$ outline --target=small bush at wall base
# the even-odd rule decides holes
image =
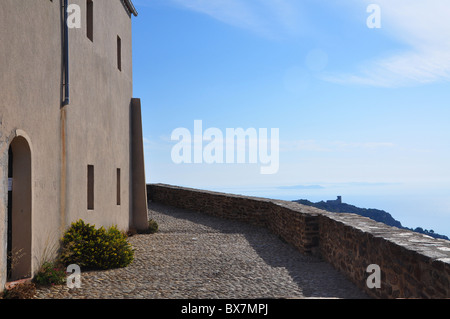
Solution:
[[[71,226],[66,232],[62,240],[62,252],[60,258],[61,262],[65,265],[76,264],[82,268],[93,269],[101,269],[101,270],[127,267],[133,260],[134,256],[134,252],[131,246],[127,241],[127,235],[118,230],[116,226],[113,226],[108,229],[102,228],[96,229],[94,225],[90,225],[80,220],[71,224]]]
[[[33,280],[33,282],[40,286],[60,285],[66,283],[66,272],[63,266],[56,263],[49,262],[45,262],[40,268]]]
[[[150,233],[154,233],[158,232],[158,227],[159,227],[156,221],[154,220],[149,220],[148,225],[148,232]]]
[[[142,234],[153,234],[157,232],[158,232],[158,227],[159,227],[156,221],[154,220],[149,220],[147,229],[139,232]]]

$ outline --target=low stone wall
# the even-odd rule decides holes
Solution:
[[[267,228],[294,246],[303,253],[311,253],[311,249],[317,247],[318,237],[318,220],[313,208],[299,206],[294,203],[242,196],[199,190],[166,185],[153,185],[147,185],[147,193],[150,200],[172,206],[185,209],[208,214],[213,216],[235,220],[249,223]]]
[[[313,254],[322,258],[332,265],[370,295],[377,298],[450,298],[450,241],[442,240],[409,231],[387,226],[367,218],[352,214],[332,213],[291,202],[220,193],[159,184],[151,184],[146,186],[149,200],[176,207],[208,214],[219,217],[241,221],[264,227],[295,247],[302,253]],[[366,282],[376,275],[367,269],[369,265],[378,265],[380,270],[380,287],[369,288]]]
[[[421,234],[388,226],[354,214],[339,214],[327,212],[320,217],[319,230],[320,228],[319,243],[321,256],[371,295],[380,298],[450,298],[450,241],[434,238]],[[368,266],[373,264],[380,266],[380,288],[368,289],[366,282],[371,272],[366,271]]]

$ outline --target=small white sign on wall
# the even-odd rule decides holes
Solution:
[[[12,191],[13,178],[8,178],[8,191]]]

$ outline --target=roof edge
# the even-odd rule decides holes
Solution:
[[[131,0],[124,0],[125,3],[130,12],[135,16],[138,16],[138,13]]]

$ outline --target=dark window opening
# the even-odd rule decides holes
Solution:
[[[117,205],[121,205],[121,198],[120,194],[121,190],[121,171],[119,167],[117,170],[117,172],[116,191]]]
[[[94,208],[94,166],[92,165],[88,165],[87,180],[87,202],[88,210],[93,210]]]
[[[91,0],[87,0],[87,12],[86,10],[87,16],[87,36],[92,42],[93,40],[93,21],[94,17],[93,16],[93,1]]]
[[[121,39],[118,35],[117,40],[117,66],[120,71],[122,70],[122,52]]]

